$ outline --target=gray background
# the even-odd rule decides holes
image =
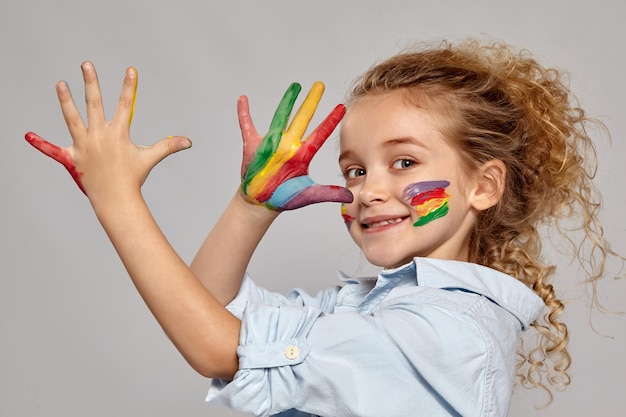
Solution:
[[[299,80],[306,90],[315,79],[323,80],[328,88],[315,122],[342,100],[351,80],[377,60],[388,56],[418,40],[486,34],[535,51],[546,63],[567,69],[573,74],[572,85],[590,113],[602,119],[612,131],[613,143],[603,138],[598,143],[601,165],[597,178],[605,200],[603,215],[607,235],[618,251],[626,252],[624,193],[626,62],[626,7],[622,1],[396,1],[193,1],[189,0],[27,1],[2,0],[0,7],[0,191],[0,416],[234,416],[239,414],[203,402],[208,382],[193,372],[170,344],[137,294],[84,197],[61,166],[30,148],[22,136],[30,129],[63,146],[70,144],[53,87],[58,79],[68,80],[79,102],[83,93],[79,63],[91,59],[98,69],[109,116],[117,100],[125,66],[136,65],[141,76],[133,132],[135,142],[146,145],[170,134],[188,135],[195,141],[192,149],[168,158],[153,171],[144,191],[158,221],[183,258],[189,261],[237,186],[241,146],[235,110],[236,97],[247,93],[258,129],[263,132],[287,83]],[[545,410],[536,410],[546,397],[520,389],[515,393],[511,416],[609,416],[622,414],[626,373],[626,329],[623,316],[590,315],[566,264],[557,286],[572,303],[566,316],[572,332],[573,384]],[[269,232],[249,266],[255,278],[276,291],[298,286],[313,291],[334,282],[337,268],[353,274],[372,272],[346,233],[336,205],[326,204],[284,214]],[[311,175],[322,183],[340,183],[335,135],[312,162]],[[626,281],[608,281],[601,286],[602,298],[612,309],[626,309]]]

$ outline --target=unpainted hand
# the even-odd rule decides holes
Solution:
[[[168,137],[149,147],[135,145],[130,138],[130,129],[135,107],[138,78],[136,68],[127,68],[119,101],[111,121],[106,120],[103,107],[100,88],[95,68],[89,61],[82,64],[84,82],[88,125],[84,123],[66,83],[62,81],[55,86],[63,115],[72,139],[72,145],[64,148],[50,143],[31,131],[24,136],[28,142],[38,150],[62,164],[69,172],[80,189],[90,198],[95,194],[110,192],[122,192],[129,187],[136,189],[140,188],[151,170],[157,163],[170,154],[191,146],[189,139],[182,137]]]

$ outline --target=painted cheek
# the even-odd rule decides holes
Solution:
[[[341,214],[345,224],[349,231],[352,223],[355,219],[354,217],[347,214],[347,210],[346,206],[343,202],[341,205]]]
[[[415,227],[423,226],[439,218],[443,217],[447,214],[449,209],[448,205],[448,201],[450,197],[444,190],[451,184],[447,181],[429,181],[414,183],[406,187],[403,193],[403,198],[410,202],[411,206],[415,207],[416,211],[419,216],[418,220],[414,224]]]

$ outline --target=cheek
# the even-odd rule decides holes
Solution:
[[[346,226],[349,231],[352,224],[352,223],[355,219],[355,217],[351,216],[348,212],[348,208],[346,204],[342,202],[341,207],[341,215]]]
[[[448,203],[450,196],[444,191],[451,183],[443,181],[431,181],[414,183],[407,186],[403,193],[403,197],[410,205],[414,207],[419,217],[414,224],[415,227],[423,226],[437,219],[446,216],[449,210]]]

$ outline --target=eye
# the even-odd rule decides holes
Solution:
[[[415,165],[416,163],[415,161],[408,159],[399,159],[394,162],[392,166],[395,169],[400,169],[400,170],[409,168]]]
[[[354,168],[350,168],[345,171],[345,177],[348,178],[354,178],[365,175],[365,170],[362,168],[356,167]]]

